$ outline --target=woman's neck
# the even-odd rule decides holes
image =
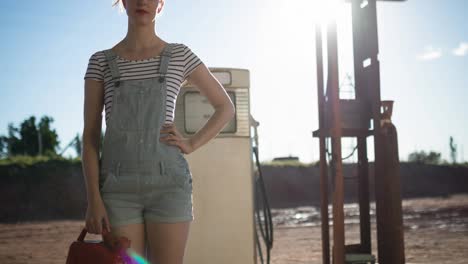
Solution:
[[[129,25],[126,37],[119,43],[126,52],[135,53],[145,53],[145,51],[152,50],[156,49],[161,46],[164,46],[164,42],[155,34],[155,29],[154,24],[145,26],[137,26],[129,24]]]

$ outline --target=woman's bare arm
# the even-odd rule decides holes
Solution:
[[[103,82],[90,79],[85,79],[84,114],[83,142],[82,157],[82,166],[86,184],[88,203],[101,199],[98,182],[99,176],[99,152],[101,135],[102,121],[102,113],[104,102],[104,91]]]
[[[203,127],[189,139],[193,150],[197,149],[216,136],[235,115],[235,108],[233,103],[224,88],[208,69],[204,63],[202,63],[194,69],[187,79],[191,84],[197,87],[202,95],[206,96],[208,100],[215,110],[213,114]]]

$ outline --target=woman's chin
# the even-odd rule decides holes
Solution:
[[[153,23],[151,18],[149,16],[145,18],[140,17],[132,18],[132,20],[133,24],[140,25],[144,25],[151,24]]]

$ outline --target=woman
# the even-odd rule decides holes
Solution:
[[[214,77],[202,61],[185,44],[165,42],[155,34],[155,16],[161,12],[165,0],[122,0],[128,19],[128,29],[126,37],[112,48],[95,52],[90,58],[85,78],[84,120],[82,161],[87,191],[88,207],[86,213],[86,227],[90,233],[101,234],[103,227],[118,236],[127,236],[131,241],[131,248],[141,256],[145,256],[146,248],[145,241],[148,241],[149,260],[153,263],[182,263],[190,224],[193,219],[192,206],[192,175],[184,154],[190,154],[216,136],[234,115],[235,109],[224,88]],[[201,94],[205,95],[216,111],[200,130],[190,138],[184,138],[173,123],[175,101],[181,85],[185,79],[197,87]],[[101,131],[102,111],[105,105],[106,130],[101,159],[99,155]]]

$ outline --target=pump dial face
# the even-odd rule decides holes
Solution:
[[[185,128],[187,133],[196,133],[208,120],[212,115],[214,113],[214,109],[206,97],[202,95],[198,92],[187,92],[184,94],[185,124]],[[236,133],[236,118],[234,117],[225,126],[220,133]],[[235,97],[235,93],[231,91],[226,91],[234,105],[236,104]]]

